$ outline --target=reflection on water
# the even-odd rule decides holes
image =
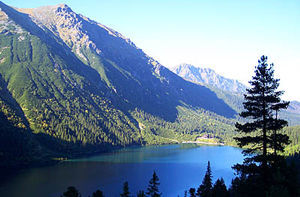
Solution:
[[[224,146],[202,146],[187,144],[181,145],[156,146],[136,148],[128,148],[103,154],[97,156],[64,162],[55,166],[32,169],[22,172],[0,187],[0,196],[45,196],[56,197],[61,195],[65,191],[68,186],[72,185],[78,188],[84,196],[91,195],[95,190],[99,189],[103,190],[106,196],[119,196],[122,190],[123,181],[128,181],[131,192],[135,195],[138,190],[143,189],[145,190],[154,170],[157,172],[161,182],[160,189],[165,196],[183,196],[184,190],[188,190],[191,187],[197,187],[201,183],[206,169],[207,161],[211,162],[213,177],[213,181],[222,176],[228,186],[233,176],[232,165],[243,160],[241,150],[236,148]]]

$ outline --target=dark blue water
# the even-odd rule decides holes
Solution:
[[[231,180],[234,176],[234,172],[231,168],[231,166],[243,160],[241,149],[227,146],[200,146],[188,144],[183,145],[171,145],[151,147],[131,148],[121,150],[92,157],[65,162],[51,167],[38,168],[26,170],[12,178],[6,183],[0,186],[0,196],[7,196],[11,197],[24,196],[32,197],[39,196],[59,197],[65,191],[68,186],[75,186],[81,193],[83,197],[88,196],[98,189],[103,190],[106,197],[120,196],[124,182],[128,180],[130,192],[134,195],[140,190],[146,190],[149,181],[152,176],[154,169],[160,180],[160,190],[164,196],[169,196],[174,197],[178,196],[183,196],[184,190],[188,190],[191,187],[198,187],[201,183],[206,170],[207,162],[211,162],[212,173],[214,182],[218,178],[223,177],[227,185],[230,185]]]

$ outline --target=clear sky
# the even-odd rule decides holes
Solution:
[[[261,55],[268,55],[270,63],[275,63],[275,76],[281,79],[279,88],[285,90],[284,99],[300,101],[300,0],[84,0],[3,0],[6,4],[17,7],[35,7],[65,3],[75,11],[116,30],[132,40],[138,47],[167,67],[171,67],[183,63],[189,63],[201,67],[210,67],[220,74],[230,78],[237,79],[246,84],[251,78],[258,59]]]

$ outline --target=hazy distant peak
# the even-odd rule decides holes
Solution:
[[[183,63],[184,64],[180,64],[173,69],[176,70],[180,70],[189,69],[195,71],[202,70],[209,73],[216,73],[213,69],[206,67],[204,68],[195,66],[191,64]]]
[[[291,101],[289,106],[287,110],[289,112],[293,113],[300,114],[300,102],[298,101]]]
[[[233,79],[226,78],[216,73],[213,69],[209,68],[205,68],[197,67],[193,65],[189,64],[181,64],[171,70],[173,70],[173,72],[187,80],[205,85],[213,86],[214,87],[227,91],[235,93],[244,93],[247,87],[238,81]]]

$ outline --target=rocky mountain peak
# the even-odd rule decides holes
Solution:
[[[134,48],[137,48],[130,40],[121,34],[116,31],[86,17],[80,14],[75,13],[68,5],[64,4],[60,4],[52,6],[46,6],[30,9],[16,9],[19,11],[28,14],[36,24],[40,26],[41,28],[50,30],[58,39],[63,41],[66,45],[70,47],[75,54],[86,64],[88,61],[87,55],[82,52],[82,49],[87,49],[92,51],[99,55],[104,51],[103,48],[111,48],[111,42],[109,46],[105,46],[107,37],[112,36],[117,38],[121,41],[125,42],[129,44]]]
[[[54,7],[57,7],[57,11],[59,12],[63,11],[68,12],[72,12],[71,8],[66,4],[59,4]]]
[[[215,87],[223,90],[235,93],[244,93],[246,89],[246,86],[236,80],[226,78],[216,73],[213,69],[207,68],[202,68],[194,66],[190,64],[182,64],[172,69],[173,72],[187,80],[194,82],[199,83],[203,85],[207,85]]]
[[[84,61],[87,61],[87,59],[80,49],[84,47],[85,48],[90,48],[98,54],[102,53],[100,49],[96,47],[96,45],[90,38],[83,26],[83,23],[89,19],[84,18],[80,15],[75,13],[68,5],[64,4],[60,4],[52,6],[46,6],[30,9],[18,9],[18,11],[29,14],[30,16],[36,24],[43,28],[46,28],[52,32],[57,38],[62,40],[68,46]]]

